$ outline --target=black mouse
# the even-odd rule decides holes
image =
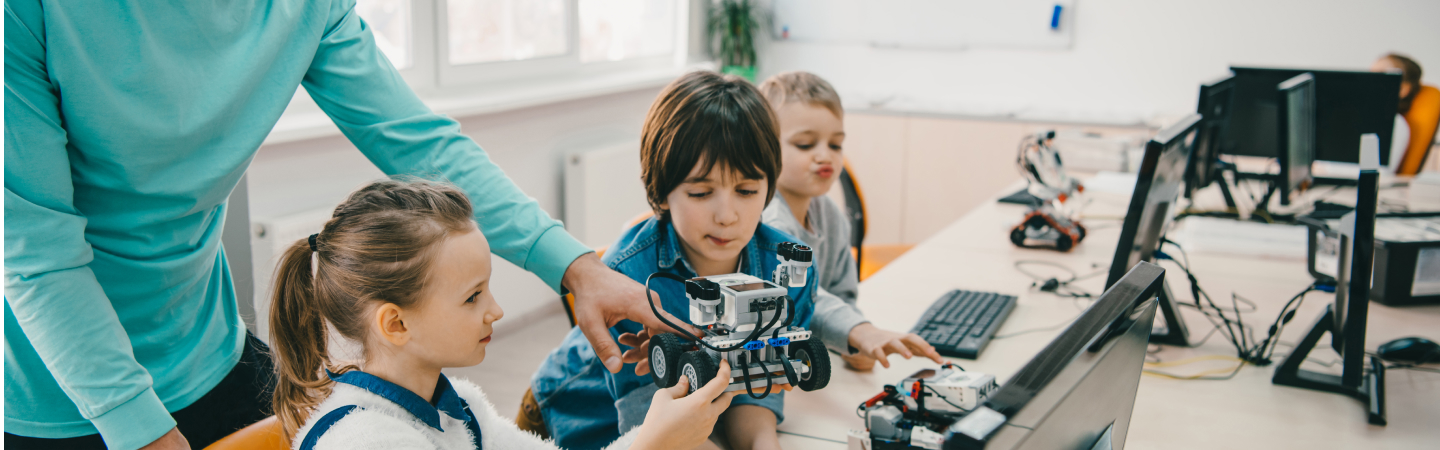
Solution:
[[[1377,354],[1383,359],[1398,362],[1407,362],[1417,364],[1422,364],[1428,362],[1440,362],[1440,344],[1421,337],[1408,337],[1393,340],[1379,346]]]

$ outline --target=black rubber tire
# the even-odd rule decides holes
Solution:
[[[794,358],[809,367],[810,371],[804,374],[800,374],[800,379],[798,387],[804,391],[814,391],[827,387],[831,374],[831,365],[827,349],[818,340],[807,340],[799,343],[792,343],[790,349]]]
[[[680,358],[677,377],[682,374],[687,378],[689,386],[689,392],[694,392],[712,380],[718,372],[718,367],[715,361],[703,350],[695,350],[683,354]]]
[[[1073,242],[1071,238],[1068,234],[1061,233],[1058,238],[1056,242],[1056,249],[1062,252],[1066,252],[1070,250],[1073,246]]]
[[[1024,247],[1025,233],[1025,227],[1022,223],[1022,225],[1016,227],[1011,231],[1010,235],[1010,239],[1015,246]]]
[[[679,361],[688,346],[686,342],[678,336],[668,333],[662,333],[651,337],[650,342],[650,356],[649,361],[652,378],[657,385],[662,388],[668,388],[673,386],[677,383],[679,375],[678,373]]]

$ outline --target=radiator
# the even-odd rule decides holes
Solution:
[[[254,305],[256,313],[256,327],[257,335],[268,342],[269,334],[269,313],[273,291],[272,281],[281,257],[289,246],[297,241],[319,232],[330,218],[335,207],[328,207],[275,218],[252,222],[251,231],[252,262],[255,281],[255,294]]]
[[[580,241],[591,248],[599,248],[613,244],[627,225],[639,215],[650,210],[640,176],[639,141],[630,142],[604,147],[567,157],[564,172],[564,218],[567,230]]]

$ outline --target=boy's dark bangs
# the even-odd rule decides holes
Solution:
[[[708,176],[716,166],[739,172],[745,179],[763,180],[774,177],[765,170],[766,163],[773,158],[764,150],[773,145],[766,145],[767,135],[763,126],[757,121],[768,119],[764,117],[757,118],[743,110],[732,102],[711,102],[702,109],[695,124],[695,133],[687,133],[693,142],[684,142],[680,148],[693,149],[688,161],[680,161],[682,167],[694,167],[699,164],[701,177]]]

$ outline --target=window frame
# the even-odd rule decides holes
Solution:
[[[633,58],[617,61],[580,62],[580,38],[578,0],[564,0],[566,8],[567,53],[559,55],[524,60],[453,64],[449,62],[449,33],[448,0],[412,0],[432,2],[433,8],[433,33],[429,33],[434,47],[432,55],[435,85],[440,90],[455,88],[480,88],[492,84],[512,84],[521,80],[549,81],[580,80],[594,76],[602,76],[631,71],[652,71],[682,67],[687,59],[691,1],[675,1],[673,40],[670,54]]]

